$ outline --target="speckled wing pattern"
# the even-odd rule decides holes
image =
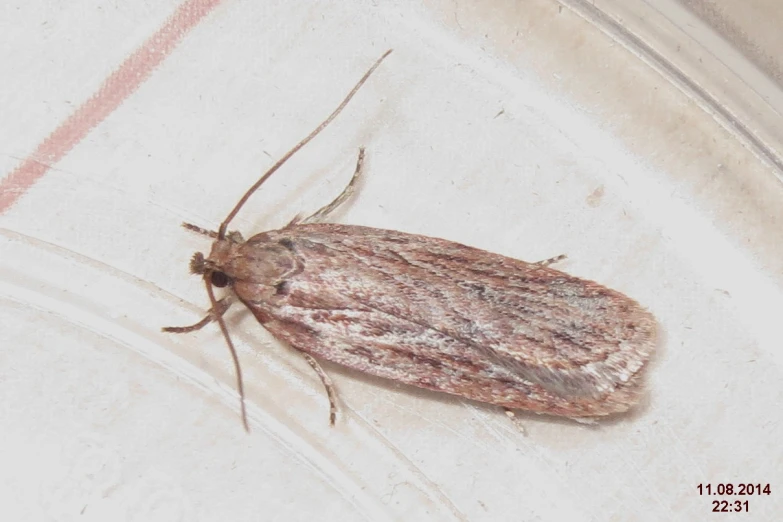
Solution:
[[[509,408],[576,417],[605,415],[625,411],[638,400],[641,372],[655,346],[656,330],[654,318],[631,298],[595,283],[558,271],[441,239],[367,227],[331,224],[305,224],[256,235],[239,248],[247,258],[262,256],[269,245],[282,245],[296,257],[297,268],[276,284],[273,294],[252,282],[235,281],[234,292],[274,336],[311,355],[388,379]]]

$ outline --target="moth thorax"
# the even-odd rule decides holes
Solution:
[[[241,245],[230,244],[228,251],[221,252],[223,257],[215,257],[215,248],[206,263],[213,263],[214,270],[220,270],[233,280],[263,284],[273,284],[299,271],[299,264],[295,255],[291,250],[277,243],[252,243],[248,242]]]

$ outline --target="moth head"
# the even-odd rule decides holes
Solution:
[[[218,288],[223,288],[227,286],[231,283],[231,278],[221,270],[217,269],[213,262],[205,258],[203,254],[197,251],[192,257],[190,263],[190,272],[196,275],[203,275],[208,274],[211,284]]]

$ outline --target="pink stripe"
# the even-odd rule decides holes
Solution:
[[[10,174],[0,182],[0,214],[4,213],[32,186],[50,170],[51,165],[59,161],[91,131],[128,98],[151,74],[156,67],[169,55],[184,36],[223,0],[186,0],[155,34],[121,64],[119,68],[108,77],[98,91],[86,101],[56,129]]]

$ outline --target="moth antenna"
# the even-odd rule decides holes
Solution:
[[[211,231],[195,225],[185,222],[180,225],[186,229],[202,235],[204,235],[214,239],[216,239],[218,236],[217,232]]]
[[[244,389],[241,368],[236,350],[230,336],[222,314],[215,317],[226,341],[234,364],[237,383],[237,390],[240,398],[241,416],[243,425],[246,432],[250,432],[246,409]],[[214,294],[209,278],[209,273],[205,273],[204,281],[211,304],[212,310],[218,310],[220,305]]]
[[[293,147],[251,186],[221,224],[218,233],[218,239],[224,239],[226,234],[227,227],[242,207],[257,189],[276,171],[292,156],[308,143],[333,121],[349,102],[370,76],[380,65],[385,58],[393,51],[389,49],[376,61],[357,83],[335,110],[313,131],[306,137]]]

